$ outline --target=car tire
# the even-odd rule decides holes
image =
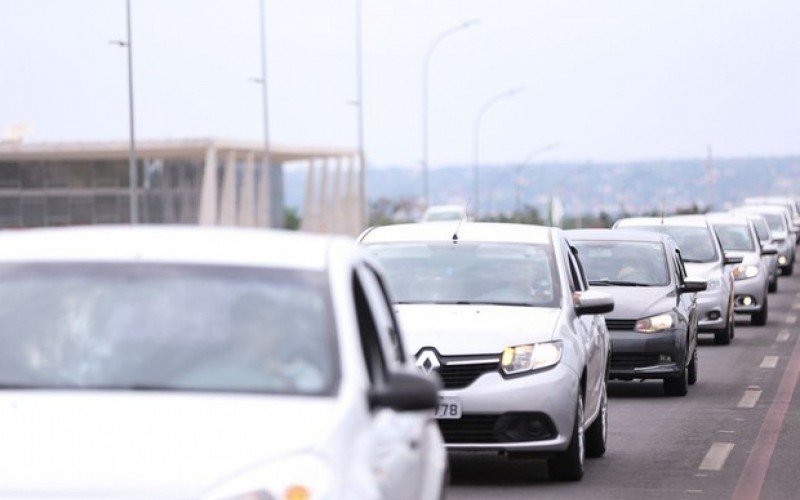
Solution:
[[[603,456],[606,450],[607,437],[608,431],[608,411],[607,382],[604,380],[603,385],[599,412],[593,423],[589,426],[585,433],[585,452],[587,457],[595,458]]]
[[[582,427],[583,415],[584,409],[582,397],[578,397],[576,417],[570,443],[567,449],[548,461],[548,471],[551,479],[562,481],[578,481],[583,477],[584,471],[585,447],[585,436]]]
[[[698,358],[697,349],[695,348],[691,361],[688,367],[688,384],[693,385],[697,382],[698,368]]]
[[[663,380],[663,387],[664,391],[667,396],[678,397],[686,396],[688,392],[689,378],[689,371],[687,366],[685,366],[679,376],[667,378]]]
[[[762,326],[766,325],[768,318],[768,301],[766,295],[760,311],[751,315],[751,321],[752,325],[757,326]]]
[[[793,260],[789,265],[781,269],[781,271],[782,275],[786,276],[790,276],[793,274],[794,262]]]
[[[774,293],[778,291],[778,279],[777,274],[769,284],[768,291],[770,293]]]
[[[714,343],[718,345],[726,345],[730,344],[730,342],[734,335],[735,322],[733,318],[729,317],[726,327],[720,331],[716,331],[714,335]]]

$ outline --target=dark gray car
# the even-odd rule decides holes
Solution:
[[[644,379],[662,379],[666,395],[683,396],[688,392],[688,385],[696,383],[698,370],[697,353],[697,310],[695,294],[706,289],[706,280],[687,278],[684,264],[676,244],[669,236],[642,231],[606,230],[578,230],[567,232],[568,239],[574,247],[589,279],[590,288],[600,287],[614,298],[615,310],[606,315],[606,323],[611,337],[612,351],[610,378],[623,380]]]

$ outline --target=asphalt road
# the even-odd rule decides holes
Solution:
[[[709,336],[701,336],[698,381],[684,398],[664,397],[660,382],[612,382],[610,387],[608,452],[602,458],[588,459],[584,479],[577,483],[557,483],[549,480],[544,462],[508,459],[496,455],[458,453],[450,456],[452,478],[448,499],[522,498],[593,499],[756,499],[800,498],[800,386],[800,276],[781,278],[778,292],[770,295],[770,316],[766,327],[751,327],[748,317],[737,318],[736,337],[729,346],[715,346]]]

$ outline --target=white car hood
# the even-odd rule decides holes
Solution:
[[[415,355],[422,347],[435,347],[441,355],[491,354],[495,353],[500,354],[505,347],[551,340],[560,312],[558,308],[545,308],[516,306],[470,305],[403,304],[395,306],[404,334],[407,352]]]
[[[0,454],[0,498],[199,498],[211,489],[245,471],[325,442],[333,418],[306,418],[312,415],[331,415],[336,403],[333,398],[300,398],[256,396],[158,393],[44,392],[7,392],[0,394],[0,442],[3,450]]]

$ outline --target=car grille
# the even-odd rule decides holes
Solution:
[[[457,389],[466,387],[473,383],[477,378],[486,373],[493,372],[497,372],[499,368],[499,362],[484,363],[449,365],[443,365],[438,369],[438,373],[446,389]]]
[[[606,325],[609,330],[634,330],[636,320],[621,319],[605,319]]]
[[[627,353],[612,353],[612,360],[611,362],[612,368],[617,368],[630,369],[657,365],[659,362],[659,354]]]
[[[556,432],[552,420],[543,413],[533,412],[535,413],[509,413],[498,415],[475,414],[465,415],[460,419],[449,420],[443,419],[438,421],[440,429],[446,443],[456,444],[475,443],[524,442],[545,440],[555,438]]]

